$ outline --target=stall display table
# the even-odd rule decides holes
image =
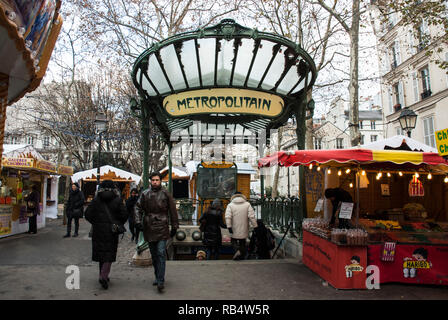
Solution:
[[[339,245],[303,229],[303,247],[302,262],[313,271],[335,288],[340,289],[366,289],[367,246],[355,246]]]

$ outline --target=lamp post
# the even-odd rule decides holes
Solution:
[[[411,131],[415,128],[416,124],[417,114],[416,116],[415,112],[405,107],[401,112],[399,117],[398,118],[402,130],[407,132],[408,137],[411,137]]]
[[[102,134],[106,131],[107,127],[107,121],[106,114],[99,112],[96,116],[94,121],[95,125],[96,133],[99,134],[98,152],[97,161],[97,191],[100,183],[100,164],[101,148]]]

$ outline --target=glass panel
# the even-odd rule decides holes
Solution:
[[[215,39],[198,39],[199,49],[199,53],[201,69],[203,84],[205,86],[210,85],[214,85],[214,76],[215,54],[215,49],[216,45],[215,43]]]
[[[148,93],[148,95],[152,96],[156,96],[157,94],[147,79],[145,75],[144,76],[143,74],[142,81],[141,85],[144,90]]]
[[[287,58],[285,56],[285,52],[288,48],[286,46],[282,46],[276,56],[263,82],[261,87],[268,90],[273,88],[283,72],[285,67],[285,62]]]
[[[248,72],[253,55],[254,44],[254,40],[250,39],[242,39],[241,44],[239,48],[237,57],[233,80],[233,85],[238,86],[243,86]]]
[[[292,93],[293,94],[298,92],[304,88],[305,87],[306,77],[305,77],[297,87]],[[312,78],[312,74],[311,70],[308,74],[308,84],[311,80]]]
[[[166,79],[158,62],[154,54],[153,54],[149,56],[148,69],[148,74],[152,82],[156,87],[160,94],[168,93],[171,92],[170,88]]]
[[[197,188],[199,196],[204,199],[225,198],[230,198],[236,190],[237,168],[207,168],[199,167],[197,176],[198,188]]]
[[[200,86],[199,75],[196,52],[195,44],[194,40],[190,40],[183,43],[182,51],[181,54],[181,58],[188,83],[191,89],[192,88]]]
[[[218,54],[218,68],[217,85],[230,85],[230,78],[233,64],[232,63],[234,56],[234,40],[229,41],[225,40],[220,40],[221,48]]]
[[[178,59],[173,45],[168,45],[170,46],[164,47],[160,50],[160,54],[163,65],[166,72],[170,81],[172,86],[173,86],[174,90],[181,90],[186,88],[185,82],[183,77]]]
[[[256,57],[254,63],[249,79],[248,83],[248,87],[256,88],[258,85],[271,59],[272,55],[272,49],[275,44],[273,42],[262,40]]]
[[[286,94],[293,89],[294,85],[298,82],[299,78],[297,71],[297,66],[292,66],[286,75],[281,82],[277,89],[277,92],[281,94]],[[298,65],[298,62],[295,64]]]

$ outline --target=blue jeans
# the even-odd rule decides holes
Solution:
[[[156,280],[159,285],[163,285],[164,281],[166,262],[166,240],[159,240],[161,241],[149,242],[149,248],[151,253],[155,276]]]

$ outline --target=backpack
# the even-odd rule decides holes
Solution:
[[[268,228],[266,235],[266,245],[269,251],[275,248],[275,239],[272,234],[270,230]]]

